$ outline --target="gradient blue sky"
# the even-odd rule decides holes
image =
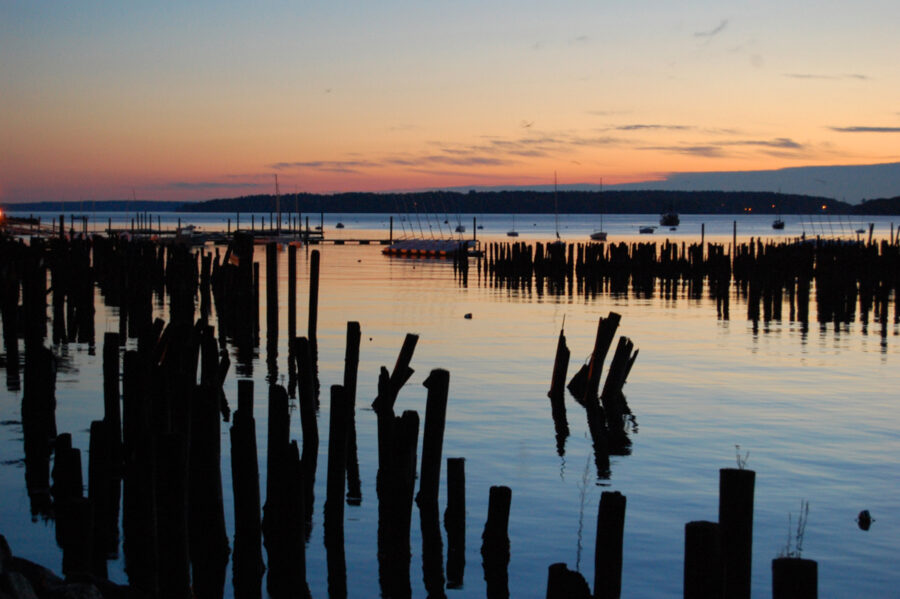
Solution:
[[[886,1],[836,2],[441,2],[224,3],[0,2],[0,201],[127,199],[194,199],[272,192],[276,172],[283,192],[416,189],[462,185],[525,185],[550,182],[556,170],[562,183],[653,181],[672,173],[759,170],[814,165],[886,163],[900,161],[900,43],[896,34],[900,4]]]

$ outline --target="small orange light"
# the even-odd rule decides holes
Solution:
[[[822,210],[826,210],[827,208],[827,206],[826,205],[822,205],[821,208]]]

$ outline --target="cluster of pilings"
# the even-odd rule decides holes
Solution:
[[[636,430],[636,422],[622,390],[638,354],[632,341],[624,336],[620,337],[602,389],[600,387],[602,369],[621,319],[619,314],[610,311],[608,317],[599,319],[594,347],[587,361],[571,379],[566,387],[579,404],[585,409],[593,444],[598,478],[609,478],[609,455],[626,455],[630,453],[631,441],[628,435],[628,430]],[[548,393],[556,432],[557,450],[560,456],[564,455],[566,439],[569,433],[564,398],[564,387],[571,352],[567,346],[564,330],[560,331],[551,380],[551,387]]]
[[[490,243],[477,265],[478,281],[486,285],[543,294],[583,294],[591,297],[601,293],[650,298],[657,293],[667,299],[676,299],[683,288],[689,298],[700,299],[705,292],[716,301],[718,317],[729,319],[731,284],[736,286],[738,296],[747,302],[747,318],[755,323],[782,320],[785,303],[792,321],[808,324],[811,289],[815,289],[816,314],[818,323],[848,324],[858,319],[865,328],[871,319],[881,323],[883,334],[887,322],[900,320],[895,299],[900,277],[900,246],[886,241],[845,243],[829,240],[767,241],[752,239],[736,246],[711,243],[597,243],[580,244],[550,243]]]

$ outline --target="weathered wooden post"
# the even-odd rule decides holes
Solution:
[[[302,431],[302,449],[301,462],[304,473],[303,477],[304,491],[304,503],[306,511],[307,534],[309,534],[314,502],[314,484],[317,468],[317,460],[319,441],[318,428],[316,418],[316,409],[315,386],[311,353],[308,340],[303,337],[298,337],[294,340],[295,348],[295,355],[297,363],[299,391],[299,407]]]
[[[346,473],[347,426],[348,422],[347,405],[344,394],[344,387],[334,384],[331,389],[328,464],[324,518],[325,541],[328,567],[328,597],[347,597],[345,556],[344,551],[344,496]]]
[[[179,433],[165,433],[159,439],[158,474],[157,478],[158,508],[158,524],[157,531],[159,546],[159,587],[161,596],[179,599],[188,599],[192,598],[188,538],[187,504],[188,462],[187,448],[183,435]]]
[[[360,505],[362,498],[357,449],[355,418],[355,405],[361,332],[359,323],[350,321],[347,325],[345,363],[343,383],[344,394],[347,407],[347,500],[348,505]]]
[[[259,485],[255,423],[253,415],[253,380],[238,380],[238,407],[230,430],[232,475],[234,502],[234,532],[233,581],[236,597],[261,597],[261,584],[265,566],[262,558]]]
[[[566,563],[555,563],[548,567],[548,579],[546,597],[548,599],[591,599],[592,595],[585,579],[579,572],[568,569]]]
[[[289,397],[292,398],[296,396],[296,365],[294,355],[294,340],[296,336],[296,269],[297,247],[289,244],[288,249],[288,365],[289,379],[288,388]]]
[[[449,371],[441,369],[433,369],[423,384],[428,389],[423,440],[420,487],[416,503],[421,506],[428,501],[437,504],[442,456],[442,448],[445,424],[449,382]]]
[[[103,354],[104,406],[104,420],[109,423],[114,459],[121,460],[122,443],[121,438],[121,414],[119,384],[119,355],[120,339],[118,333],[108,331],[104,336]]]
[[[722,578],[721,543],[718,523],[706,521],[693,521],[685,524],[685,545],[683,595],[684,599],[723,599]]]
[[[484,576],[487,586],[487,595],[489,599],[509,597],[508,580],[508,566],[510,555],[510,546],[508,534],[508,527],[511,499],[511,488],[504,486],[491,486],[489,494],[489,503],[487,519],[482,537],[481,553],[483,562]]]
[[[753,516],[755,472],[751,470],[725,468],[720,470],[719,489],[719,522],[721,538],[723,569],[723,595],[729,599],[749,599],[751,591],[751,575]]]
[[[551,380],[551,387],[548,393],[551,404],[551,410],[556,432],[557,446],[557,451],[560,456],[564,455],[565,440],[569,434],[564,399],[566,379],[570,356],[570,351],[567,346],[563,328],[561,327]]]
[[[465,507],[466,503],[465,490],[465,459],[460,457],[447,458],[447,505],[444,515],[444,524],[447,536],[447,588],[461,588],[463,584],[465,563]]]
[[[602,492],[598,513],[595,553],[594,597],[601,599],[618,599],[621,594],[621,582],[624,524],[626,504],[626,497],[619,492]]]
[[[817,599],[817,561],[795,557],[783,557],[772,560],[772,599]]]
[[[318,250],[312,250],[310,257],[310,277],[309,288],[308,337],[314,356],[316,355],[316,341],[318,306],[319,274],[320,266],[320,254]]]

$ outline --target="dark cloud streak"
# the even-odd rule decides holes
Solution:
[[[900,133],[900,127],[880,126],[852,126],[848,127],[829,127],[830,130],[837,132],[864,133]]]

